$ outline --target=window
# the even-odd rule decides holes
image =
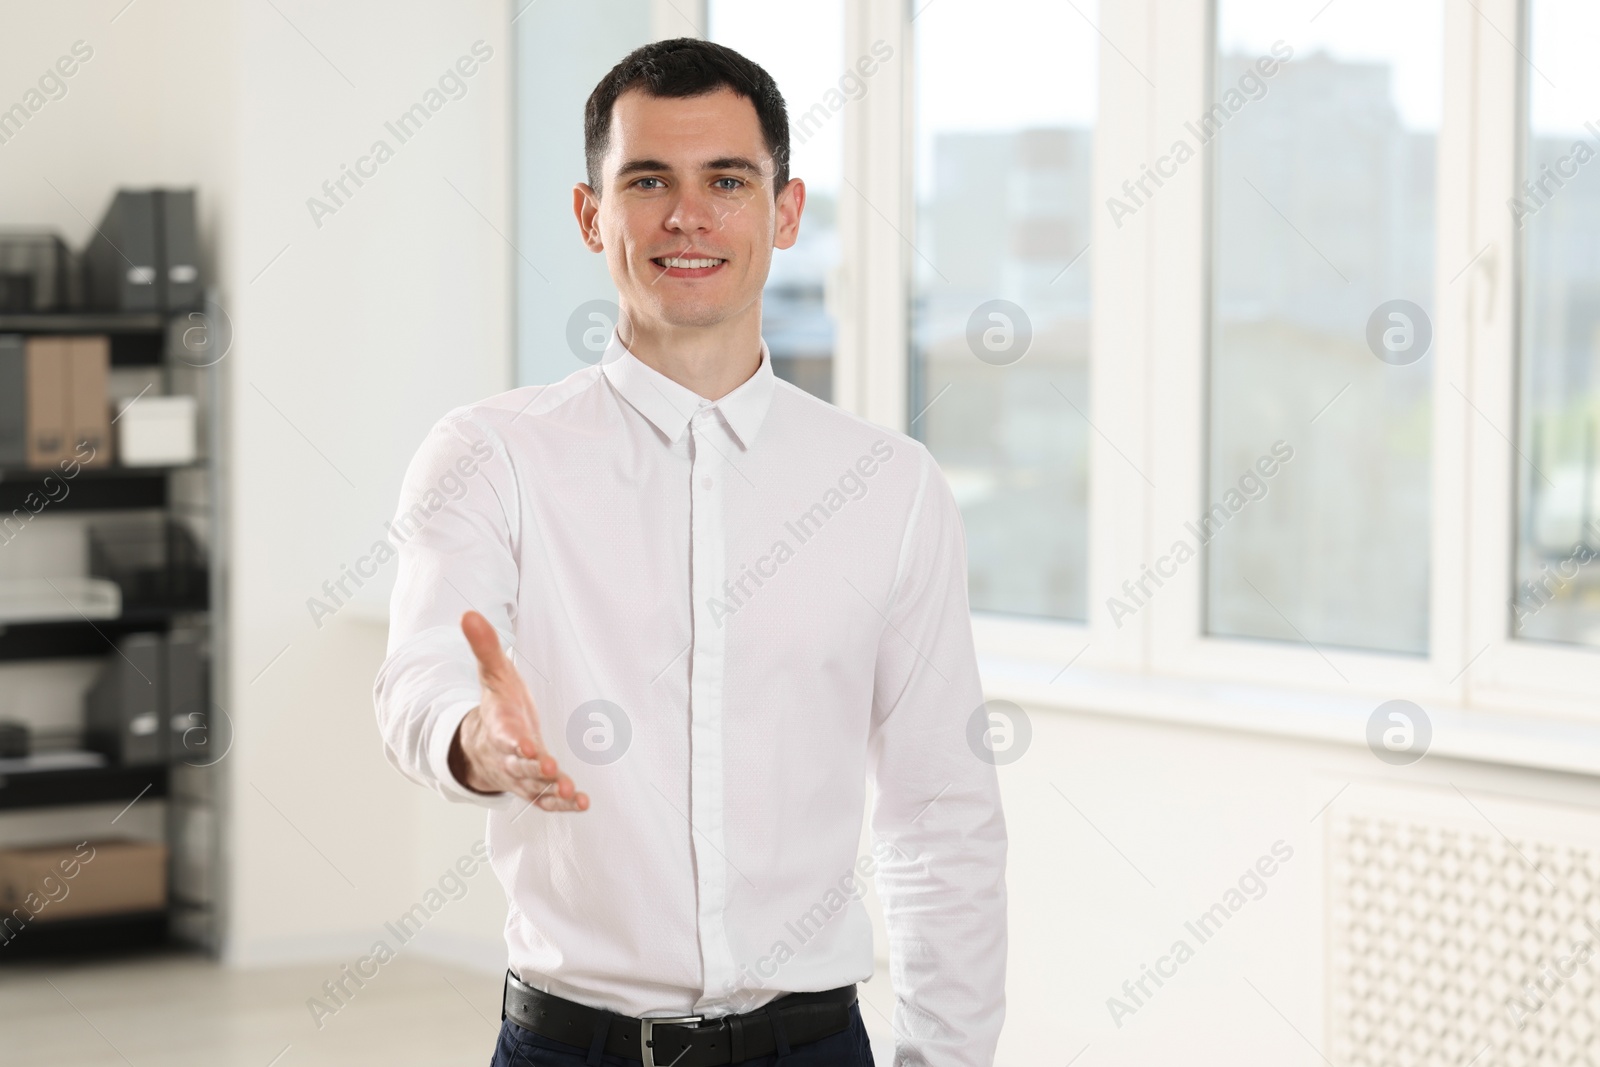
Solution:
[[[771,4],[762,0],[709,0],[709,39],[733,48],[763,67],[775,80],[788,108],[791,140],[790,176],[804,180],[807,197],[799,236],[793,248],[776,251],[763,296],[763,331],[777,375],[827,401],[832,399],[836,323],[827,298],[839,260],[837,206],[842,174],[843,120],[837,112],[867,89],[859,73],[843,69],[843,0],[809,5],[804,18],[778,18]]]
[[[1209,633],[1424,655],[1429,649],[1430,494],[1435,147],[1441,117],[1443,5],[1437,0],[1340,0],[1308,20],[1302,7],[1269,0],[1218,0],[1212,107],[1191,133],[1212,151],[1208,499],[1194,536],[1207,550],[1206,622]]]
[[[1525,86],[1526,112],[1521,184],[1507,205],[1521,243],[1520,356],[1516,589],[1511,599],[1511,633],[1522,638],[1600,647],[1600,382],[1600,161],[1600,132],[1600,75],[1589,52],[1600,35],[1600,9],[1586,0],[1531,0],[1528,10]]]
[[[908,427],[937,457],[962,509],[968,544],[970,600],[973,610],[1078,620],[1086,618],[1089,272],[1092,152],[1100,39],[1086,19],[1096,17],[1095,3],[1067,5],[1039,0],[1001,0],[982,4],[923,4],[913,23],[916,59],[915,194]]]
[[[830,0],[798,22],[759,0],[633,0],[602,6],[544,0],[518,15],[519,61],[516,252],[521,382],[555,381],[591,357],[572,345],[575,311],[615,295],[602,263],[575,240],[569,188],[581,173],[581,103],[599,76],[632,46],[695,21],[772,72],[789,103],[794,173],[809,189],[799,245],[774,254],[763,328],[779,375],[856,413],[917,436],[940,462],[964,515],[976,645],[985,656],[1065,692],[1079,663],[1087,689],[1126,675],[1253,684],[1364,700],[1379,693],[1472,708],[1580,714],[1600,695],[1600,67],[1585,51],[1600,35],[1600,6],[1584,0],[1506,0],[1447,9],[1444,0],[991,1]],[[563,54],[539,52],[549,38],[575,43]]]

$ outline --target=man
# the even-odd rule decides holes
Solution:
[[[496,1064],[871,1064],[855,986],[873,972],[872,924],[859,898],[875,874],[889,929],[896,1064],[991,1064],[1004,1009],[1006,837],[994,766],[968,738],[986,727],[968,612],[964,531],[949,487],[926,449],[910,438],[843,412],[776,378],[761,333],[761,294],[773,252],[795,243],[805,201],[804,182],[789,177],[785,103],[768,73],[727,47],[684,38],[634,51],[600,82],[585,107],[587,178],[573,193],[583,242],[606,255],[622,315],[600,362],[549,386],[520,388],[450,412],[433,429],[407,471],[396,525],[403,531],[388,650],[374,693],[388,758],[406,775],[449,798],[486,806],[491,862],[508,895],[508,970]],[[875,785],[871,850],[858,858],[867,778]]]

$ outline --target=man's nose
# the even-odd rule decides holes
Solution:
[[[666,221],[667,228],[687,233],[706,232],[720,228],[726,213],[707,191],[698,189],[682,189],[678,194]]]

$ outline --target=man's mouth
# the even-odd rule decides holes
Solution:
[[[663,270],[667,275],[675,277],[702,277],[710,274],[727,262],[725,259],[710,257],[680,256],[655,257],[650,261]]]

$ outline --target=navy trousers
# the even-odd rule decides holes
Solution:
[[[850,1009],[850,1025],[840,1033],[809,1043],[793,1046],[780,1065],[776,1054],[741,1061],[749,1067],[873,1067],[873,1056],[858,1004],[851,1004]],[[585,1049],[544,1038],[504,1019],[490,1067],[582,1067],[590,1063]],[[604,1054],[595,1062],[607,1067],[638,1067],[641,1061]]]

